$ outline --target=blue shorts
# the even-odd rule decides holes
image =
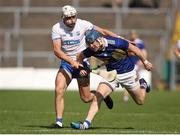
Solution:
[[[72,78],[82,78],[82,76],[80,76],[79,72],[80,74],[80,70],[78,69],[73,68],[69,63],[63,60],[62,60],[60,65],[60,69],[63,69],[70,73],[72,76]],[[90,66],[88,62],[89,61],[83,61],[83,66],[86,68],[90,68]],[[84,77],[89,77],[89,75],[88,75]]]

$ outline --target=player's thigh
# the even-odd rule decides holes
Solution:
[[[101,83],[98,85],[97,92],[99,93],[105,98],[106,97],[110,94],[111,94],[113,90],[112,91],[112,87],[109,87],[111,86],[106,83]]]
[[[67,87],[71,81],[71,75],[66,72],[65,70],[61,69],[60,68],[56,76],[55,87],[56,85],[56,91],[60,91],[58,92],[63,91],[67,88]]]
[[[77,78],[78,85],[79,89],[80,96],[85,96],[86,97],[90,96],[91,92],[90,94],[90,79],[87,77],[83,78]]]

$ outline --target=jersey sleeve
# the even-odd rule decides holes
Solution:
[[[86,48],[83,52],[83,54],[85,58],[90,58],[88,57],[94,56],[95,52],[93,51],[88,47],[89,48]]]
[[[105,38],[108,40],[108,44],[110,44],[119,49],[127,50],[129,46],[129,43],[125,40],[120,38],[108,36],[108,37]]]
[[[52,27],[52,31],[51,38],[52,40],[61,39],[61,37],[59,33],[58,32],[57,25],[55,25]]]
[[[84,20],[82,20],[82,24],[85,29],[85,31],[90,30],[94,28],[94,26],[91,22]]]
[[[127,50],[129,46],[129,42],[123,39],[119,38],[117,40],[117,44],[118,48],[120,48],[124,50]]]

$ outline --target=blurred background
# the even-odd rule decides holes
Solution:
[[[97,1],[91,0],[0,0],[0,83],[1,89],[5,88],[5,84],[11,86],[16,81],[17,77],[24,74],[26,78],[30,78],[35,81],[36,77],[30,76],[33,74],[21,71],[27,68],[29,68],[34,71],[41,70],[43,75],[42,80],[49,77],[54,88],[54,83],[55,75],[59,66],[59,60],[54,56],[51,43],[51,28],[57,21],[61,19],[61,7],[67,4],[72,5],[78,10],[78,18],[87,20],[98,26],[108,29],[126,38],[129,38],[129,34],[132,29],[137,30],[142,40],[144,40],[148,54],[148,59],[153,63],[155,68],[152,72],[151,80],[153,89],[162,90],[168,89],[171,90],[176,90],[180,89],[180,60],[174,56],[173,49],[180,36],[180,12],[179,8],[180,2],[179,0],[95,0]],[[91,64],[95,65],[99,62],[94,59],[91,59]],[[8,77],[12,79],[12,82],[8,81]],[[24,82],[18,82],[21,86]],[[50,70],[47,69],[54,69],[50,74]],[[16,73],[12,72],[12,68]],[[28,87],[32,87],[30,83]],[[40,72],[35,72],[36,75]],[[40,80],[36,80],[37,83]]]

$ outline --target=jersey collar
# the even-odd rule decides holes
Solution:
[[[108,42],[106,38],[103,38],[104,42],[104,46],[103,50],[106,50],[104,49],[108,46]]]

